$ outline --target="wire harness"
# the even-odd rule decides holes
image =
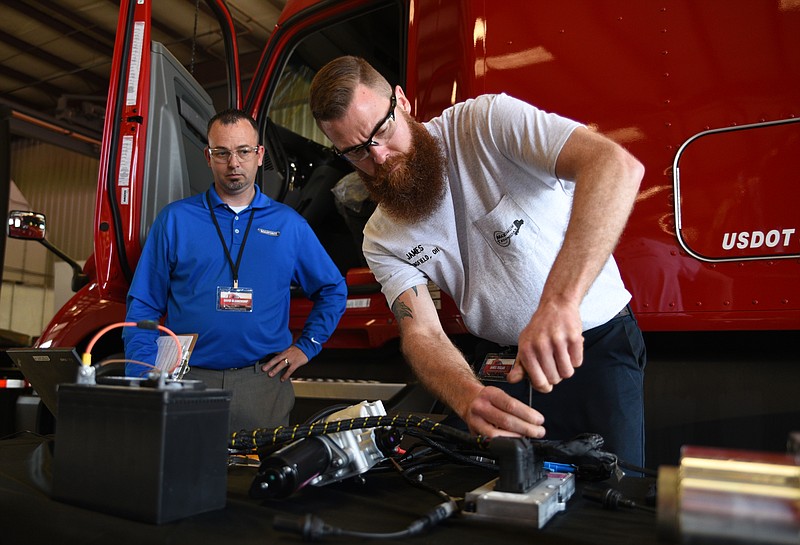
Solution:
[[[368,470],[375,472],[393,468],[410,484],[436,495],[441,501],[404,529],[392,532],[374,533],[337,528],[310,513],[300,517],[278,516],[273,523],[276,529],[299,533],[308,542],[328,537],[351,538],[394,539],[413,536],[430,528],[456,513],[466,512],[465,498],[457,499],[423,482],[422,472],[447,462],[476,467],[498,473],[498,490],[506,490],[505,495],[524,499],[541,487],[548,487],[554,482],[543,468],[542,459],[560,462],[558,466],[572,468],[576,476],[561,474],[572,483],[575,477],[590,480],[605,480],[615,472],[618,461],[616,455],[602,450],[604,440],[597,434],[584,434],[567,441],[555,441],[502,437],[493,438],[473,435],[424,416],[395,414],[365,416],[326,421],[320,416],[300,425],[242,430],[231,435],[229,449],[231,453],[258,452],[262,462],[250,493],[255,497],[275,499],[288,495],[259,495],[266,491],[282,490],[280,485],[288,483],[290,494],[299,489],[295,481],[306,482],[305,465],[329,465],[320,470],[314,469],[313,476],[336,472],[340,467],[330,455],[334,440],[322,436],[361,432],[369,428],[382,428],[373,434],[373,438],[389,465],[382,463]],[[404,449],[397,447],[403,434],[420,439]],[[563,497],[558,500],[562,505],[572,494],[564,486]],[[384,441],[379,438],[379,431],[385,433],[393,441]],[[540,527],[555,513],[545,513]],[[275,469],[279,467],[290,472],[288,476]]]
[[[472,435],[452,427],[444,425],[429,418],[411,414],[407,415],[388,415],[363,417],[327,422],[316,422],[309,424],[296,425],[291,427],[283,426],[272,428],[258,428],[250,431],[244,430],[231,434],[230,449],[241,451],[254,450],[262,447],[279,445],[304,438],[365,428],[382,427],[419,428],[432,434],[464,444],[480,448],[486,446],[490,441],[489,437]]]

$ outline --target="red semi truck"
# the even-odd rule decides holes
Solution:
[[[548,110],[586,123],[628,148],[647,168],[635,208],[614,255],[633,297],[632,306],[651,348],[650,375],[666,379],[647,386],[649,403],[675,403],[669,421],[648,422],[668,435],[683,424],[679,440],[704,437],[701,427],[687,433],[684,385],[700,380],[704,391],[735,391],[730,372],[746,383],[740,387],[767,389],[758,400],[780,397],[788,380],[796,398],[800,363],[793,349],[800,335],[800,159],[800,6],[790,1],[650,2],[571,0],[565,2],[460,0],[289,0],[263,51],[251,81],[241,81],[233,21],[223,0],[207,0],[226,45],[226,62],[219,74],[228,78],[228,96],[212,98],[150,33],[151,0],[122,0],[106,113],[96,200],[94,253],[84,269],[90,280],[57,314],[36,342],[40,347],[83,346],[102,327],[124,319],[126,293],[151,222],[165,203],[205,190],[212,180],[203,156],[206,122],[217,108],[236,105],[254,114],[268,155],[258,181],[266,195],[295,207],[310,223],[349,282],[348,311],[322,353],[395,350],[398,332],[393,316],[360,254],[359,229],[369,212],[369,202],[342,202],[331,191],[353,168],[335,156],[307,110],[308,85],[318,69],[335,56],[348,53],[365,57],[410,97],[415,118],[428,120],[453,103],[484,93],[505,92]],[[441,314],[447,331],[455,337],[469,337],[448,295],[440,294]],[[299,331],[310,304],[300,294],[293,299],[291,326]],[[711,408],[707,421],[749,419],[759,408],[745,414]],[[95,349],[95,359],[121,350],[120,338],[111,335]],[[794,418],[800,410],[795,400],[766,410]],[[755,345],[760,361],[736,364]],[[756,380],[740,374],[761,365]],[[719,366],[699,375],[711,359]],[[719,443],[737,443],[725,436]]]

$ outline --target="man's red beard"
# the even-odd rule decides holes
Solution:
[[[441,205],[445,190],[444,167],[444,154],[440,145],[422,125],[403,112],[411,132],[412,140],[411,150],[406,154],[391,156],[382,164],[376,164],[374,177],[357,170],[372,199],[380,205],[393,219],[405,223],[413,223],[427,218]]]

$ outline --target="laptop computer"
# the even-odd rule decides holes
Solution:
[[[52,414],[57,418],[57,386],[62,383],[75,383],[81,362],[81,358],[74,348],[10,348],[5,351],[13,363],[19,367],[23,375],[40,397],[42,401]]]

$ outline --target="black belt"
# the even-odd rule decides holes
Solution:
[[[214,369],[209,368],[197,367],[195,368],[202,369],[212,371],[236,371],[244,369],[251,369],[258,365],[266,363],[276,355],[276,353],[271,353],[256,361],[255,363],[246,365],[245,366]]]
[[[234,371],[242,369],[249,369],[266,363],[274,357],[278,353],[272,353],[265,356],[258,360],[254,364],[246,365],[248,366],[238,367],[225,369],[223,370]]]
[[[516,354],[518,346],[500,345],[492,341],[484,340],[482,339],[478,344],[473,355],[473,366],[477,372],[480,367],[486,354],[492,352],[497,352],[501,354]],[[632,315],[632,312],[629,305],[625,305],[612,319],[620,318]]]

